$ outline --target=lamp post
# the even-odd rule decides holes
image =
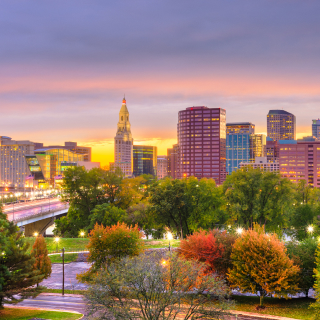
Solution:
[[[62,283],[62,295],[64,295],[64,279],[65,281],[64,272],[64,256],[65,250],[66,249],[62,248],[62,267],[63,271],[62,269],[63,273],[62,271],[63,276]]]
[[[60,239],[58,238],[60,237],[56,237],[54,240],[56,243],[56,250],[58,253],[58,244]]]
[[[167,238],[169,241],[169,251],[171,251],[170,240],[174,239],[173,238],[173,236],[171,232],[168,232],[167,234]]]

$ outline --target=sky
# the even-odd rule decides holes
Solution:
[[[20,1],[10,0],[0,0],[0,135],[9,136],[16,140],[29,140],[49,144],[62,144],[66,141],[77,141],[79,145],[92,146],[93,160],[105,165],[113,160],[113,143],[123,96],[125,94],[130,115],[132,132],[135,144],[157,145],[159,154],[166,154],[166,149],[176,143],[177,111],[193,106],[221,107],[227,110],[227,122],[250,121],[256,125],[256,133],[266,133],[266,115],[270,109],[283,109],[297,115],[297,137],[311,135],[311,120],[320,118],[320,1],[302,0],[219,0],[121,0],[117,1],[93,0],[37,0]]]

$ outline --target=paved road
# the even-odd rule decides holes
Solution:
[[[34,299],[26,299],[19,303],[18,302],[18,306],[28,307],[53,309],[69,311],[75,311],[79,312],[83,314],[85,313],[85,305],[84,301],[82,297],[73,296],[51,295],[45,294],[41,294]]]
[[[59,209],[63,209],[68,205],[60,202],[60,199],[52,198],[49,204],[49,199],[38,200],[30,202],[13,204],[7,205],[3,207],[3,212],[7,214],[8,220],[12,221],[14,219],[15,220],[35,215],[44,212],[55,211]]]

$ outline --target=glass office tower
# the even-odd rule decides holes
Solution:
[[[133,148],[133,174],[135,177],[139,176],[143,174],[150,174],[154,176],[158,175],[157,174],[157,147],[152,146],[148,146],[134,145]]]
[[[226,126],[226,169],[228,174],[230,174],[238,169],[241,162],[250,162],[252,155],[251,147],[252,141],[251,135],[254,135],[255,129],[255,125],[249,122],[238,122],[236,123],[227,123]]]
[[[316,120],[312,120],[312,136],[320,140],[320,119]]]
[[[282,110],[270,110],[267,116],[267,136],[275,141],[284,140],[296,140],[296,117],[292,114],[286,111]]]

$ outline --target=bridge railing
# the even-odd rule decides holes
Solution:
[[[20,218],[12,220],[15,222],[15,223],[23,221],[29,218],[35,218],[39,216],[39,217],[45,214],[49,213],[53,213],[59,211],[60,211],[63,209],[67,209],[69,208],[69,204],[65,203],[65,204],[60,203],[62,204],[58,206],[60,207],[55,207],[54,209],[44,210],[43,209],[42,205],[41,208],[40,212],[37,212],[33,214],[32,213]],[[46,207],[48,206],[43,206]]]

